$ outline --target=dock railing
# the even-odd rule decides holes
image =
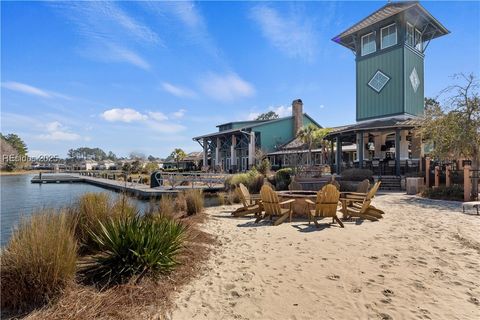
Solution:
[[[203,184],[209,188],[224,184],[226,179],[231,175],[229,174],[218,173],[210,172],[166,172],[158,171],[151,175],[151,187],[162,186],[166,186],[167,184],[173,188],[186,183],[190,185],[193,189],[197,183],[197,185]]]

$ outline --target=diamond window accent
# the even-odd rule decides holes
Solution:
[[[378,70],[368,83],[369,86],[378,93],[381,91],[390,79],[390,77],[389,77],[380,71]]]
[[[414,92],[417,92],[417,90],[420,84],[420,81],[416,70],[415,67],[414,67],[409,77],[413,88]]]

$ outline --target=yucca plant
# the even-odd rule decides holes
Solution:
[[[82,267],[81,272],[87,279],[104,286],[127,282],[133,277],[138,281],[147,274],[155,276],[170,271],[177,263],[176,257],[183,247],[187,229],[182,223],[170,217],[162,216],[155,219],[146,219],[136,215],[116,218],[111,218],[105,223],[100,222],[100,230],[91,230],[91,237],[96,243],[99,249],[98,253],[92,256]]]

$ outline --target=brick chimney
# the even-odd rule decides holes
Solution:
[[[292,102],[292,106],[293,126],[293,132],[294,136],[296,136],[303,126],[303,103],[301,99],[297,99]]]

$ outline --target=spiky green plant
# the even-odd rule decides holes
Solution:
[[[187,229],[181,222],[167,216],[162,216],[155,219],[147,219],[137,215],[111,218],[105,223],[100,222],[100,229],[96,231],[91,230],[91,237],[96,243],[99,249],[98,253],[92,256],[82,267],[81,273],[88,279],[98,284],[105,285],[123,283],[136,276],[137,280],[148,274],[154,276],[170,271],[178,263],[176,258],[183,247]]]
[[[201,213],[204,208],[204,200],[203,193],[201,190],[193,189],[192,189],[185,192],[186,209],[187,215],[193,215],[199,213]]]

